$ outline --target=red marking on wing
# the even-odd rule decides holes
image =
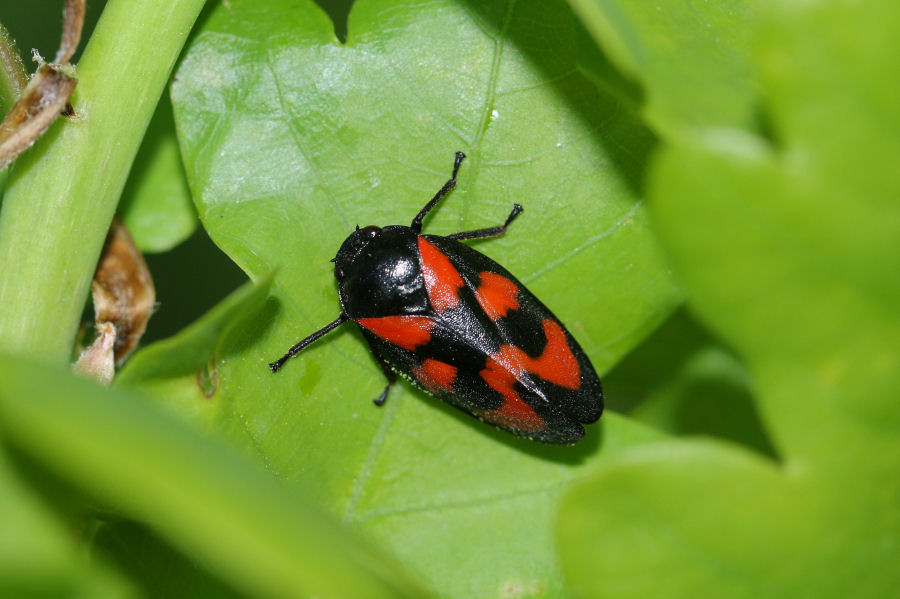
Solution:
[[[358,324],[386,341],[404,349],[414,351],[417,347],[425,345],[431,340],[430,332],[434,324],[432,317],[416,315],[404,315],[402,316],[393,316],[355,319]]]
[[[485,368],[479,374],[490,387],[502,395],[503,401],[497,410],[481,410],[476,413],[484,420],[496,424],[528,432],[536,432],[546,429],[546,422],[534,410],[530,405],[523,401],[513,386],[526,371],[554,384],[574,390],[580,386],[580,367],[569,346],[561,326],[553,319],[544,319],[542,323],[548,341],[540,357],[533,358],[521,349],[511,345],[502,345],[499,350],[487,359]]]
[[[423,276],[428,296],[434,310],[439,313],[456,307],[459,302],[458,290],[464,285],[464,281],[447,256],[433,244],[419,236],[418,241],[418,247],[421,258]]]
[[[496,321],[500,318],[506,316],[509,311],[518,309],[519,305],[517,297],[519,291],[517,285],[504,276],[490,272],[481,272],[480,276],[481,282],[475,294],[478,301],[484,311],[492,321]]]
[[[488,369],[492,362],[509,373],[514,379],[519,379],[524,372],[529,372],[556,385],[573,390],[579,388],[581,381],[579,365],[569,346],[561,326],[555,320],[547,318],[542,321],[547,343],[541,355],[536,358],[530,357],[521,349],[512,345],[502,345],[498,351],[488,358]]]
[[[528,432],[536,432],[546,429],[546,422],[524,401],[514,389],[516,378],[514,374],[503,365],[493,360],[493,358],[488,358],[486,368],[480,372],[480,376],[484,379],[491,388],[499,392],[503,397],[503,403],[495,410],[477,410],[475,414],[487,422]]]
[[[436,394],[442,391],[452,391],[452,386],[457,374],[457,368],[450,364],[430,358],[425,360],[421,366],[415,366],[411,368],[412,373],[422,386],[431,392]]]

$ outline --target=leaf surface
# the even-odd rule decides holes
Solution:
[[[601,452],[658,436],[609,412],[577,448],[543,447],[499,433],[402,384],[396,387],[383,410],[370,405],[382,388],[382,376],[351,324],[323,339],[273,377],[265,367],[296,341],[334,319],[339,309],[329,260],[355,225],[407,223],[449,177],[454,150],[467,152],[458,187],[426,222],[426,232],[445,233],[500,224],[516,201],[526,210],[504,238],[476,243],[477,248],[508,267],[566,322],[602,373],[671,311],[681,298],[650,232],[639,183],[654,139],[619,102],[605,95],[578,72],[576,40],[584,33],[564,3],[509,2],[477,8],[453,3],[356,2],[344,46],[333,38],[331,23],[310,3],[271,2],[264,8],[240,0],[215,8],[195,37],[177,73],[173,99],[185,163],[200,217],[214,241],[253,277],[280,266],[273,288],[274,302],[238,334],[241,349],[218,364],[219,387],[212,420],[219,430],[254,454],[277,476],[303,489],[346,521],[364,527],[446,596],[490,596],[513,590],[523,596],[563,593],[552,545],[552,519],[559,490]]]

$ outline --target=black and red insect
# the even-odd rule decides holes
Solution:
[[[442,236],[421,234],[423,219],[456,185],[456,179],[464,154],[457,151],[451,177],[408,225],[358,227],[343,243],[333,260],[342,311],[337,319],[293,346],[282,358],[268,365],[274,373],[291,357],[348,320],[355,321],[389,381],[375,403],[382,406],[398,373],[428,392],[483,421],[514,434],[545,443],[573,444],[584,436],[582,424],[593,423],[600,417],[603,407],[602,385],[586,354],[563,325],[529,290],[498,263],[460,242],[503,235],[522,209],[517,203],[503,225]]]

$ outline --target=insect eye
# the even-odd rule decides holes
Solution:
[[[365,239],[369,240],[375,237],[382,228],[375,226],[368,226],[362,229],[357,226],[357,231],[361,231],[361,235],[363,235]]]

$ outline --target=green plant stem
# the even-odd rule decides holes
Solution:
[[[0,214],[0,349],[56,363],[67,361],[102,244],[139,144],[181,49],[205,0],[175,0],[163,3],[153,0],[109,0],[76,70],[79,83],[72,100],[77,116],[74,120],[59,120],[37,144],[13,165]]]

